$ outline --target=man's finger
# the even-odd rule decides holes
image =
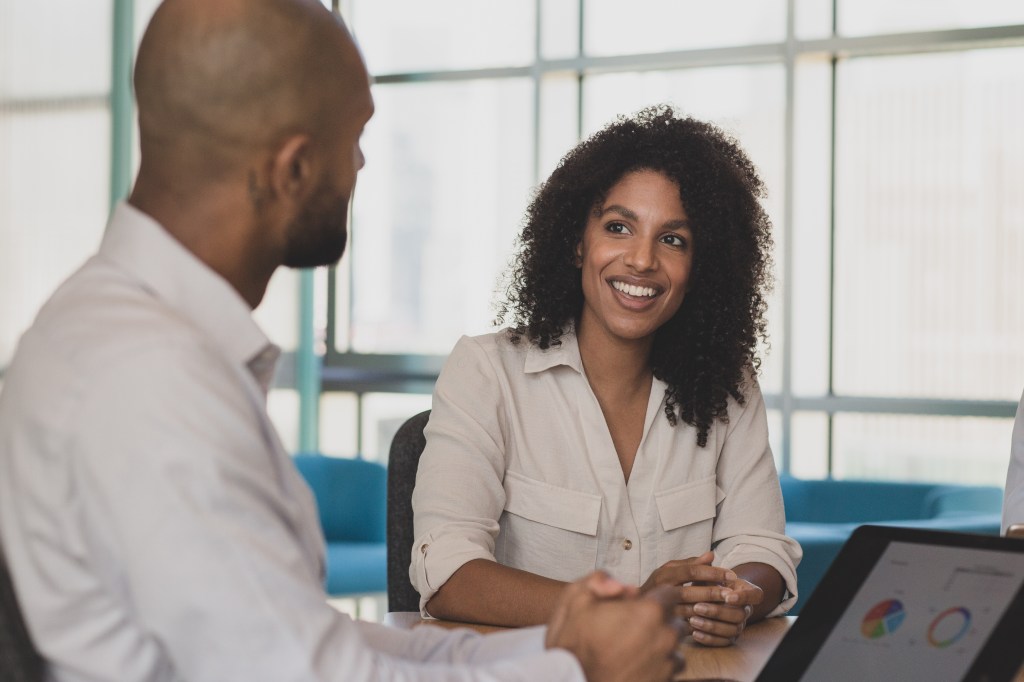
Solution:
[[[583,583],[592,595],[603,598],[612,598],[627,595],[632,595],[636,593],[636,588],[619,582],[603,571],[594,571],[583,579]]]
[[[669,622],[674,615],[674,610],[678,602],[678,588],[667,585],[663,585],[655,588],[644,594],[642,598],[652,600],[658,602],[662,607],[664,619]]]

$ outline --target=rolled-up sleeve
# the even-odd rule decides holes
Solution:
[[[426,617],[425,605],[456,570],[472,559],[494,560],[495,541],[499,530],[499,519],[505,505],[503,482],[505,467],[504,428],[505,410],[502,404],[501,379],[476,339],[464,336],[453,349],[436,383],[430,419],[425,429],[426,446],[420,460],[412,502],[414,513],[414,541],[411,555],[410,576],[413,585],[421,595],[420,612]]]
[[[717,514],[713,535],[713,548],[716,555],[715,564],[731,568],[746,563],[758,562],[769,565],[777,570],[785,582],[787,593],[781,604],[768,615],[773,616],[787,612],[797,600],[796,567],[803,555],[799,543],[785,535],[785,518],[784,505],[773,456],[769,445],[766,412],[761,392],[755,381],[748,379],[745,405],[735,405],[730,411],[725,439],[718,462],[717,480],[725,495]]]

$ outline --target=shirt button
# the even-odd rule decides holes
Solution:
[[[428,546],[429,545],[425,543],[421,545],[420,549],[421,553],[425,555],[427,551]]]
[[[632,544],[631,540],[625,538],[622,544],[623,549],[627,551],[631,549],[632,548]]]

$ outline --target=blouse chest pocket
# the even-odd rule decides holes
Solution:
[[[715,474],[655,494],[656,505],[663,532],[657,543],[658,566],[668,561],[698,556],[710,549],[717,506],[726,496],[725,492],[717,486]]]
[[[564,488],[533,479],[513,471],[507,471],[504,480],[506,500],[495,551],[497,562],[555,579],[569,581],[577,579],[596,568],[597,548],[597,534],[601,510],[602,498],[598,495]]]

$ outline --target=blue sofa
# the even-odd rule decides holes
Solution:
[[[780,481],[785,504],[787,534],[801,544],[804,555],[796,573],[800,599],[791,613],[795,615],[813,591],[853,529],[862,524],[887,525],[999,535],[1002,489],[993,487],[925,483],[852,480],[805,480],[781,475]]]
[[[331,596],[383,592],[387,591],[386,532],[386,468],[379,463],[356,459],[335,458],[318,454],[300,454],[293,457],[296,466],[311,488],[316,499],[322,528],[325,536],[327,571],[325,589]]]

